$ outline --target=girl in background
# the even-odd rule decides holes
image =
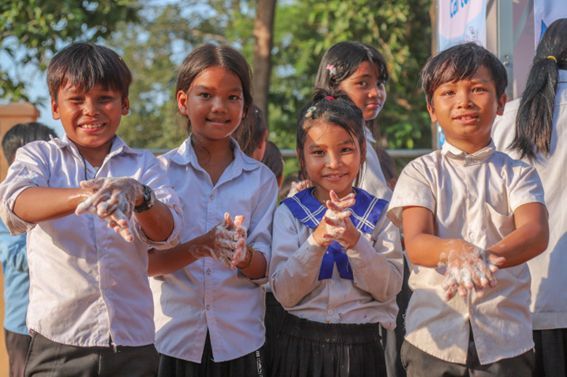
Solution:
[[[567,198],[565,166],[567,162],[567,149],[560,146],[560,140],[567,140],[567,19],[559,19],[550,25],[539,43],[522,97],[507,104],[503,116],[496,120],[493,130],[493,138],[497,148],[510,154],[516,158],[521,158],[535,167],[541,179],[545,193],[545,203],[549,213],[549,224],[550,230],[548,247],[541,255],[528,261],[531,277],[531,307],[533,323],[536,361],[535,375],[544,377],[567,376],[567,292],[564,288],[567,284],[567,276],[564,271],[567,261],[567,212],[563,209]]]
[[[361,112],[346,96],[336,98],[322,93],[316,94],[314,101],[301,112],[297,130],[297,150],[303,175],[312,181],[312,186],[283,201],[275,213],[270,274],[270,282],[274,295],[287,312],[274,344],[273,363],[270,370],[270,376],[305,377],[385,376],[384,352],[380,341],[379,324],[387,328],[395,327],[397,310],[396,297],[402,282],[402,257],[399,234],[385,215],[386,200],[379,199],[365,191],[353,187],[364,161],[365,145]]]
[[[167,253],[152,253],[149,270],[155,305],[156,347],[160,354],[159,376],[199,377],[218,376],[228,377],[263,376],[264,312],[264,293],[261,285],[266,282],[267,262],[270,258],[271,226],[278,191],[275,178],[271,171],[261,163],[245,155],[232,137],[253,102],[250,92],[250,69],[243,56],[231,47],[225,46],[204,45],[196,49],[185,58],[178,72],[176,98],[179,112],[186,117],[191,134],[180,147],[160,157],[172,185],[181,198],[184,214],[184,224],[181,238],[182,244]]]

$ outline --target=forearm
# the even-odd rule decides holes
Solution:
[[[422,233],[411,237],[405,236],[404,240],[406,249],[406,253],[411,263],[414,264],[426,267],[437,267],[440,262],[444,262],[446,257],[450,251],[459,247],[458,244],[465,241],[458,239],[445,239],[426,233]]]
[[[186,242],[181,244],[180,244],[173,248],[166,251],[151,251],[149,255],[148,274],[150,276],[162,275],[171,273],[192,263],[199,259],[199,251],[204,249],[210,247],[210,239],[207,233]]]
[[[174,227],[174,221],[170,209],[164,204],[157,200],[153,207],[146,211],[138,213],[134,212],[134,215],[142,230],[148,239],[158,242],[167,240],[173,231]]]
[[[88,197],[89,193],[82,189],[78,188],[62,188],[40,187],[30,187],[19,194],[15,201],[13,211],[18,217],[27,222],[34,224],[43,221],[65,216],[73,213],[79,203]]]
[[[488,248],[489,252],[504,259],[503,263],[498,264],[499,268],[511,267],[526,262],[538,255],[546,249],[549,235],[547,224],[538,226],[533,224],[526,224],[513,232],[499,242]]]

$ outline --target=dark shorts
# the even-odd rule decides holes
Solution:
[[[34,332],[26,361],[25,373],[26,377],[134,377],[156,377],[158,362],[158,355],[153,344],[145,346],[135,347],[122,346],[114,347],[80,347],[67,345],[54,342]]]
[[[5,337],[5,343],[8,355],[9,363],[9,377],[23,377],[24,373],[25,361],[31,340],[31,336],[12,332],[8,330],[4,329]]]
[[[534,365],[534,354],[532,350],[518,356],[502,360],[486,365],[481,365],[474,345],[474,341],[469,343],[469,347],[466,365],[448,362],[440,359],[425,352],[404,340],[401,351],[401,355],[402,363],[406,369],[407,377],[437,377],[437,376],[450,377],[532,377]]]

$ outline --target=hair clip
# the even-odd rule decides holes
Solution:
[[[335,100],[335,97],[331,95],[328,95],[324,97],[326,100],[331,101]]]
[[[335,66],[331,64],[327,64],[326,68],[329,72],[329,74],[331,77],[336,75],[336,68]]]
[[[312,118],[314,117],[314,113],[316,110],[316,106],[310,106],[307,110],[305,114],[305,118]]]
[[[557,58],[555,57],[556,56],[550,55],[546,57],[546,59],[554,61],[556,64],[557,62]]]

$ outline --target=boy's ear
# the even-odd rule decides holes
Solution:
[[[498,98],[497,103],[497,115],[503,115],[503,114],[507,100],[507,95],[504,93]]]
[[[56,99],[52,98],[51,99],[51,104],[52,118],[55,120],[59,120],[60,118],[60,116],[58,106]]]
[[[129,112],[129,101],[128,97],[126,97],[122,99],[122,115],[127,115]]]
[[[179,92],[178,90],[176,97],[177,101],[178,109],[179,112],[184,115],[188,115],[187,100],[187,93],[181,90]]]
[[[437,122],[437,117],[435,113],[435,110],[432,104],[428,102],[427,103],[427,110],[429,114],[430,118],[432,122]]]

